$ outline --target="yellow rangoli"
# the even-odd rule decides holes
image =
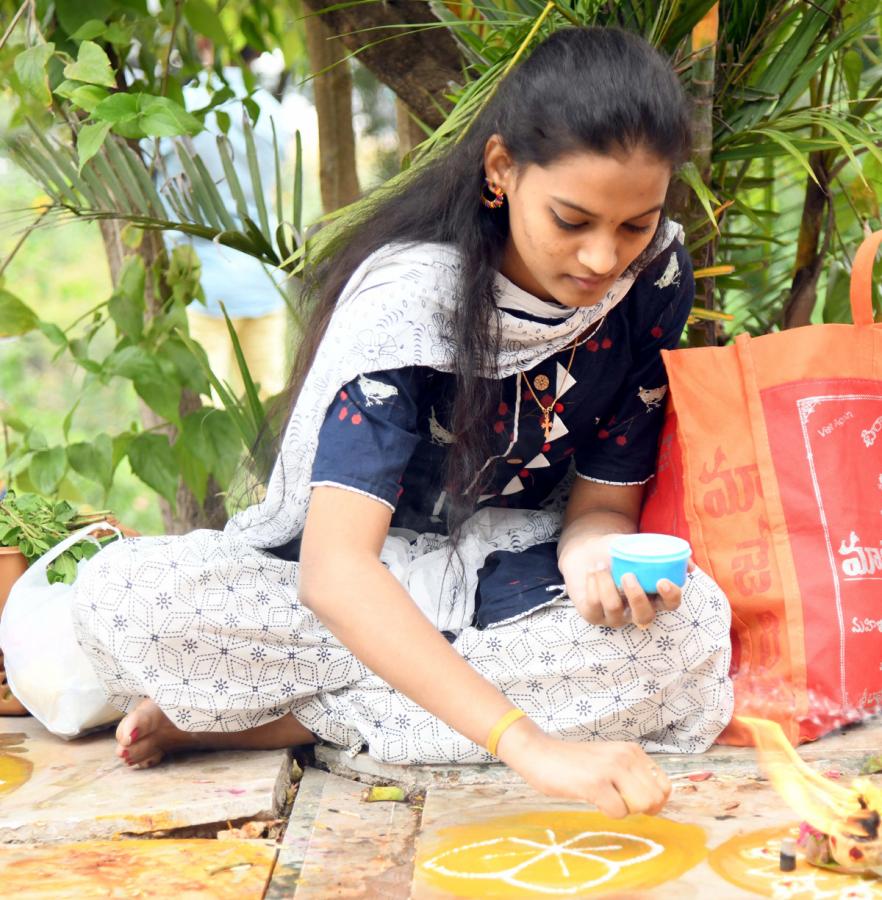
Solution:
[[[708,860],[713,869],[729,882],[753,893],[782,900],[882,900],[882,877],[847,875],[810,865],[799,855],[795,872],[781,872],[779,865],[781,839],[788,837],[797,837],[798,827],[773,827],[733,838],[713,850]]]
[[[633,816],[617,821],[595,812],[543,810],[487,819],[476,823],[438,829],[434,837],[421,847],[416,866],[417,878],[447,895],[461,897],[583,896],[628,888],[648,888],[678,877],[706,856],[704,832],[699,828],[656,817]]]

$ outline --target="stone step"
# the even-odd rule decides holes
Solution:
[[[283,808],[291,783],[291,759],[287,751],[233,751],[184,754],[149,770],[132,770],[112,754],[115,743],[112,732],[104,732],[67,742],[51,735],[34,718],[0,718],[0,782],[0,836],[0,843],[67,841],[143,834],[244,818],[275,818]]]
[[[329,898],[383,898],[387,900],[406,900],[410,893],[414,841],[419,822],[420,805],[407,802],[364,802],[365,785],[307,767],[299,785],[279,856],[267,894],[267,900],[325,900]]]
[[[277,854],[277,848],[273,841],[224,841],[195,839],[191,840],[89,840],[73,843],[0,846],[0,895],[17,900],[58,900],[62,898],[175,898],[179,900],[261,900]]]

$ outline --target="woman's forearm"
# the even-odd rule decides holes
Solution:
[[[577,546],[588,537],[632,533],[637,530],[637,523],[629,516],[620,512],[603,509],[596,509],[581,512],[578,516],[566,517],[558,545],[558,558],[565,554],[567,547],[571,545]]]
[[[460,733],[480,745],[484,744],[493,725],[512,707],[512,703],[493,685],[476,672],[450,645],[440,632],[428,621],[396,578],[373,556],[367,552],[339,554],[329,552],[326,556],[309,560],[310,572],[301,574],[301,599],[352,653],[381,678]],[[537,726],[519,722],[512,730],[523,736]],[[513,753],[515,741],[509,739],[506,744]]]
[[[562,533],[558,543],[558,558],[562,559],[569,547],[575,550],[592,537],[633,532],[637,530],[643,494],[643,485],[609,485],[578,478],[574,482],[564,517]]]

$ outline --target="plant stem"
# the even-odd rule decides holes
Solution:
[[[108,509],[91,513],[81,514],[71,519],[68,525],[70,530],[104,520],[112,511]]]
[[[99,303],[85,312],[64,329],[65,333],[68,333],[82,321],[91,316],[100,309],[109,304],[109,300],[106,300]]]
[[[13,248],[0,265],[0,278],[25,241],[29,236],[39,225],[42,219],[53,208],[51,205],[43,207],[38,215],[25,230]]]
[[[30,5],[32,0],[25,0],[15,14],[6,31],[0,39],[0,50],[4,46],[19,20]]]
[[[30,527],[28,522],[17,515],[14,509],[10,508],[7,504],[0,502],[0,507],[4,512],[22,531],[24,535],[32,539],[40,534],[37,530]]]
[[[516,64],[521,56],[533,39],[541,26],[551,11],[557,5],[555,0],[549,0],[545,7],[514,55],[507,65],[502,74],[503,79]]]
[[[173,22],[166,55],[164,61],[160,92],[162,96],[166,97],[170,66],[170,60],[175,44],[176,33],[181,19],[182,14],[183,0],[175,0],[175,9]]]
[[[578,28],[584,24],[574,13],[560,2],[555,2],[554,5],[559,13],[572,24]]]

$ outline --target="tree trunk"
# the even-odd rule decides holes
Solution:
[[[144,231],[142,240],[137,250],[130,250],[120,238],[124,223],[112,219],[99,222],[109,267],[112,283],[116,285],[127,255],[137,253],[141,256],[147,275],[145,282],[145,305],[148,318],[160,311],[162,300],[162,287],[157,280],[165,250],[161,234],[156,231]],[[204,505],[200,505],[194,494],[181,480],[178,484],[175,513],[165,498],[159,496],[159,504],[165,530],[168,534],[183,533],[199,528],[222,528],[227,519],[220,486],[210,477]],[[142,401],[138,400],[144,429],[155,429],[174,439],[177,430]],[[182,416],[199,408],[202,402],[194,392],[184,389],[179,409]]]
[[[820,246],[820,239],[828,202],[829,175],[826,152],[818,151],[809,154],[809,163],[818,181],[807,178],[806,188],[798,240],[794,274],[789,295],[784,305],[782,326],[786,329],[810,324],[817,298],[817,285],[826,249]]]
[[[713,112],[716,59],[716,48],[719,26],[719,5],[715,4],[692,31],[692,50],[694,54],[691,83],[693,148],[692,159],[703,182],[710,185],[711,178],[713,139]],[[706,212],[693,196],[684,224],[698,242],[715,228],[707,219]],[[713,346],[717,344],[718,324],[713,321],[701,321],[689,327],[688,336],[690,346]],[[708,310],[714,309],[714,278],[702,278],[696,282],[695,305]],[[701,245],[692,259],[696,269],[714,266],[716,242],[715,235]]]
[[[356,168],[355,143],[352,115],[352,80],[345,49],[320,16],[310,16],[305,19],[307,46],[311,70],[315,73],[313,83],[319,130],[320,185],[323,209],[326,214],[356,201],[360,193]]]
[[[322,13],[321,19],[350,51],[358,51],[358,59],[401,98],[418,118],[432,128],[438,128],[452,104],[445,98],[451,85],[462,83],[462,58],[456,42],[447,30],[439,27],[408,29],[402,26],[423,24],[437,26],[441,23],[423,0],[387,0],[349,5],[339,4],[334,0],[304,0],[305,7],[314,12]]]

